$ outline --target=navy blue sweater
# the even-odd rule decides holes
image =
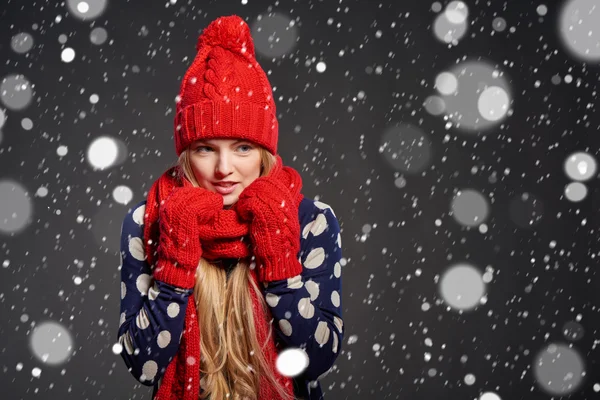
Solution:
[[[301,276],[279,281],[269,282],[266,287],[261,287],[274,319],[274,330],[278,351],[288,348],[300,348],[307,352],[309,364],[303,373],[293,379],[295,397],[308,400],[322,400],[324,395],[318,380],[329,372],[340,352],[344,334],[344,327],[342,318],[341,243],[339,224],[331,207],[321,202],[304,198],[299,207],[299,218],[301,229],[301,249],[298,255],[303,265]],[[182,289],[154,279],[151,268],[147,261],[143,244],[143,222],[146,202],[142,201],[133,207],[124,218],[121,235],[121,289],[120,320],[118,332],[119,341],[123,348],[121,355],[133,376],[142,384],[154,387],[152,398],[156,394],[161,379],[170,361],[177,352],[183,329],[185,312],[192,290]]]

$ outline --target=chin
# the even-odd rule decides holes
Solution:
[[[229,207],[236,203],[238,199],[238,197],[232,194],[233,195],[228,195],[223,197],[223,201],[224,207]]]

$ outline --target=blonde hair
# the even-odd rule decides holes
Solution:
[[[193,294],[195,298],[201,338],[200,343],[201,355],[200,372],[203,379],[201,399],[205,399],[210,395],[210,399],[258,399],[261,376],[265,376],[274,386],[282,399],[288,397],[283,387],[276,379],[263,352],[273,335],[273,328],[270,322],[267,340],[264,344],[259,343],[256,335],[252,299],[250,290],[254,291],[261,304],[260,308],[266,315],[267,305],[257,285],[251,277],[248,262],[241,260],[232,270],[228,280],[225,269],[201,258],[198,266]],[[179,169],[194,186],[199,186],[191,167],[188,147],[181,154],[178,160]],[[261,147],[261,176],[268,175],[277,160],[270,152]]]

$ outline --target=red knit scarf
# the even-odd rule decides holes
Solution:
[[[189,296],[185,317],[184,328],[178,351],[167,367],[154,400],[198,400],[200,388],[200,332],[195,300],[193,294]],[[202,257],[210,261],[214,261],[220,258],[244,258],[251,255],[248,237],[248,224],[240,221],[234,208],[221,210],[209,226],[200,226],[200,236],[203,252]],[[183,176],[179,165],[168,169],[152,186],[147,198],[144,220],[144,242],[148,261],[152,268],[155,268],[157,246],[159,242],[159,227],[158,221],[160,203],[175,187],[192,185]],[[277,163],[267,177],[279,180],[288,186],[298,207],[304,196],[300,193],[302,186],[301,178],[297,171],[290,167],[282,165],[281,157],[276,155]],[[270,321],[273,317],[268,309],[266,316],[256,295],[249,282],[249,289],[252,299],[254,320],[258,342],[263,345],[267,337]],[[277,353],[273,334],[265,349],[265,356],[277,378],[288,394],[293,398],[293,384],[291,378],[281,375],[275,368]],[[275,390],[265,377],[261,376],[258,400],[269,400],[280,399]],[[250,274],[260,289],[255,270],[250,269]]]

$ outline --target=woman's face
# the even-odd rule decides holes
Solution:
[[[189,158],[192,169],[198,184],[202,187],[223,196],[224,206],[230,206],[237,201],[241,192],[256,179],[260,176],[261,162],[260,151],[258,146],[247,140],[225,139],[213,139],[209,140],[197,140],[190,145],[189,152]],[[229,181],[231,184],[224,183]]]

